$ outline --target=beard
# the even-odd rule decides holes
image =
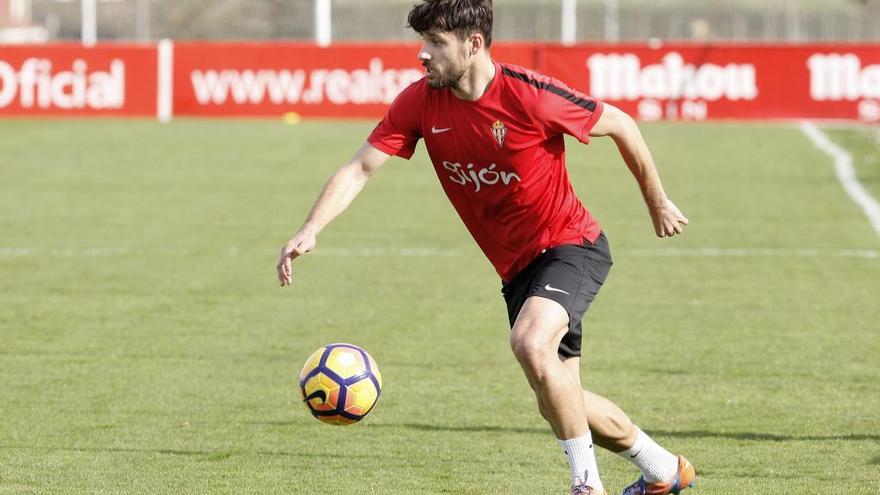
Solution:
[[[453,88],[457,88],[467,69],[463,65],[459,67],[453,66],[443,72],[439,71],[434,67],[429,75],[428,73],[427,81],[429,86],[434,89],[439,89],[447,87]]]

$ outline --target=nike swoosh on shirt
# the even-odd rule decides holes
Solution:
[[[548,284],[544,286],[544,289],[548,291],[559,292],[563,293],[567,295],[571,295],[569,293],[563,290],[555,288]]]
[[[431,128],[433,134],[438,134],[446,132],[452,129],[450,128],[445,128],[439,129],[435,127],[432,126],[432,130]]]

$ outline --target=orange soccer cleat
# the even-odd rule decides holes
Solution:
[[[678,456],[678,470],[675,476],[671,480],[664,482],[647,483],[642,475],[638,480],[623,491],[622,495],[656,495],[679,494],[681,490],[690,487],[693,483],[696,477],[694,468],[688,460],[682,456]]]

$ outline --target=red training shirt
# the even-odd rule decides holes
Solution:
[[[517,66],[495,62],[496,73],[485,93],[476,101],[459,100],[449,88],[432,89],[423,78],[402,91],[369,137],[367,142],[385,153],[409,159],[413,155],[418,139],[423,139],[443,189],[469,231],[504,281],[508,282],[545,249],[564,244],[581,244],[586,240],[595,242],[601,227],[575,195],[565,167],[564,134],[569,134],[586,144],[589,140],[589,132],[602,113],[603,103],[569,88],[558,80]]]

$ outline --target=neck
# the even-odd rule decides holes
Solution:
[[[476,101],[485,93],[495,76],[496,69],[494,64],[488,54],[482,53],[476,55],[471,65],[457,85],[451,88],[454,95],[463,100]]]

